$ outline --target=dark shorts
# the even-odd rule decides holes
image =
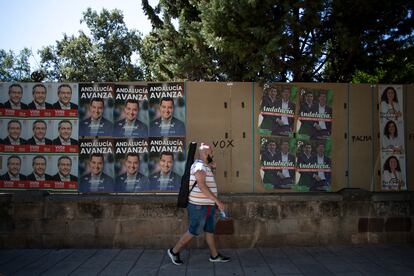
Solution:
[[[215,227],[215,215],[216,207],[207,205],[197,205],[189,203],[187,207],[189,220],[189,233],[197,237],[202,231],[210,233],[214,233]]]

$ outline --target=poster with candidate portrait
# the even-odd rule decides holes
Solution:
[[[79,142],[79,174],[80,178],[78,190],[80,192],[94,192],[109,193],[114,192],[114,178],[115,174],[114,169],[115,155],[114,157],[115,143],[112,138],[108,139],[104,138],[97,138],[95,139],[81,139]]]
[[[283,137],[279,136],[277,137],[269,136],[263,137],[260,137],[260,173],[263,185],[266,190],[279,189],[292,189],[295,183],[295,140],[294,138]]]
[[[185,137],[186,133],[185,124],[185,96],[184,83],[180,82],[178,83],[152,83],[148,84],[149,102],[149,117],[150,121],[149,132],[149,137]]]
[[[381,190],[386,191],[398,191],[407,190],[406,173],[405,164],[406,160],[405,159],[405,155],[398,154],[391,154],[383,153],[381,157]]]
[[[115,84],[115,102],[113,118],[114,116],[114,126],[113,137],[125,137],[144,138],[148,137],[148,127],[149,123],[148,108],[148,91],[146,85],[125,85]]]
[[[28,187],[27,177],[31,170],[31,156],[12,153],[6,154],[1,153],[0,156],[1,171],[0,172],[0,189],[27,189]]]
[[[0,95],[0,102],[3,103],[3,115],[13,117],[72,117],[77,118],[78,114],[78,108],[77,83],[5,83],[0,85],[0,90],[4,90]],[[75,94],[71,92],[75,90]]]
[[[332,132],[333,110],[332,111],[333,94],[333,90],[311,89],[303,87],[299,89],[299,99],[300,103],[298,119],[296,126],[297,136],[299,139],[310,140],[308,139],[317,140],[326,140],[331,138]]]
[[[164,137],[162,138],[150,138],[148,143],[149,161],[148,167],[149,171],[149,182],[150,184],[149,189],[155,191],[171,191],[178,192],[181,184],[181,176],[184,174],[186,153],[185,146],[185,137]]]
[[[259,129],[259,133],[263,135],[286,136],[291,137],[295,129],[294,125],[295,121],[295,116],[297,97],[297,87],[289,85],[281,85],[272,84],[268,85],[265,85],[260,106],[260,111],[258,123]]]
[[[20,153],[24,153],[29,151],[27,144],[27,140],[28,140],[32,132],[30,128],[31,128],[30,122],[27,120],[21,120],[17,118],[0,118],[0,132],[3,136],[0,143],[0,152]]]
[[[7,158],[15,154],[22,160],[19,168],[20,174],[26,177],[25,180],[21,180],[18,189],[43,189],[61,191],[73,191],[77,190],[78,144],[78,83],[1,83],[0,88],[0,100],[2,109],[0,123],[0,130],[3,134],[0,145],[0,151],[4,153]],[[52,179],[57,173],[54,169],[59,158],[69,155],[75,160],[76,174],[61,183]],[[7,182],[5,188],[16,188],[16,182]],[[18,162],[16,158],[11,158],[15,161],[14,169]],[[71,163],[66,159],[66,163]]]
[[[381,160],[381,190],[386,191],[398,191],[407,189],[406,181],[405,160],[405,146],[404,137],[405,133],[404,128],[404,117],[403,108],[404,104],[403,93],[403,89],[401,85],[379,85],[378,88],[379,116],[380,140]]]
[[[22,83],[0,83],[0,101],[1,105],[0,112],[0,116],[15,117],[27,117],[28,104],[31,100],[32,96],[31,97],[31,92],[29,89],[28,84]]]
[[[53,120],[53,124],[51,128],[50,127],[50,132],[52,136],[52,143],[53,147],[52,152],[56,152],[76,154],[78,153],[78,143],[79,145],[78,136],[79,138],[78,131],[78,120],[64,118],[60,120]]]
[[[60,155],[51,155],[51,161],[48,166],[48,172],[52,177],[52,182],[50,187],[44,187],[56,191],[78,191],[78,163],[79,159],[78,154],[62,154]]]
[[[294,188],[297,191],[305,192],[306,191],[331,191],[332,177],[331,178],[332,170],[332,164],[331,160],[332,144],[331,140],[298,140],[296,146],[296,184]]]
[[[79,136],[102,136],[111,137],[113,134],[113,113],[115,90],[115,85],[107,83],[79,83],[79,117],[81,121],[79,123]]]
[[[124,193],[131,193],[144,192],[149,190],[149,178],[148,163],[149,159],[148,154],[148,140],[141,138],[115,139],[115,165],[114,165],[116,174],[115,177],[115,192]]]

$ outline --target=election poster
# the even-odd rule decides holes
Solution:
[[[405,155],[400,154],[396,155],[391,154],[383,153],[381,157],[381,189],[384,191],[398,191],[407,190],[406,174],[405,165]]]
[[[10,153],[12,154],[1,154],[1,169],[0,188],[7,189],[44,189],[60,191],[77,191],[77,155],[67,156],[59,156],[47,154],[34,154],[18,155]]]
[[[407,189],[406,180],[406,173],[405,166],[406,164],[404,134],[405,136],[404,123],[404,115],[403,108],[404,104],[403,100],[403,89],[401,85],[379,85],[378,90],[379,114],[380,141],[381,159],[381,190],[386,191],[398,191]]]
[[[185,148],[185,137],[169,137],[155,138],[149,138],[148,150],[149,152],[149,162],[148,166],[149,172],[149,190],[162,191],[171,191],[178,192],[181,185],[181,178],[184,172],[185,166],[186,151]]]
[[[115,85],[108,83],[79,83],[79,116],[80,120],[79,127],[79,136],[101,136],[112,137],[113,133],[113,111],[114,107]]]
[[[276,136],[269,136],[263,137],[260,137],[260,173],[263,185],[266,190],[277,189],[292,189],[295,183],[295,160],[296,148],[295,139],[286,137]]]
[[[149,159],[148,154],[148,140],[141,138],[115,139],[115,163],[114,165],[116,174],[115,177],[115,184],[114,191],[120,193],[129,193],[144,192],[149,190],[148,167],[148,163]]]
[[[7,189],[44,189],[58,191],[77,191],[78,161],[78,83],[0,83],[0,98],[1,106],[0,133],[3,133],[0,144],[1,158],[6,163],[2,163],[2,183],[0,188]]]
[[[67,119],[66,118],[59,120],[53,120],[54,124],[50,127],[52,135],[53,140],[52,141],[53,147],[52,152],[58,152],[76,154],[78,153],[78,120],[72,119]]]
[[[297,87],[288,85],[281,85],[271,84],[269,85],[265,85],[261,102],[258,124],[259,128],[259,134],[265,135],[284,136],[291,137],[295,129],[294,125],[295,121],[295,117],[297,97]]]
[[[78,192],[98,192],[109,193],[114,192],[114,175],[115,177],[114,166],[115,158],[114,154],[115,146],[114,139],[110,138],[109,139],[103,138],[98,138],[94,139],[81,139],[79,142],[79,172],[80,178]]]
[[[180,82],[178,83],[152,83],[148,84],[149,102],[149,117],[150,121],[149,132],[149,137],[185,137],[186,133],[185,124],[185,98],[184,83]]]
[[[20,153],[24,153],[29,151],[28,146],[26,145],[31,133],[32,133],[31,129],[31,125],[29,120],[21,120],[18,118],[0,118],[0,133],[4,135],[0,141],[0,152]]]
[[[78,105],[77,84],[69,83],[2,83],[0,86],[0,101],[3,105],[3,109],[0,113],[4,116],[15,117],[72,117],[77,118],[78,114]]]
[[[148,126],[149,122],[148,109],[148,91],[146,85],[125,85],[115,84],[115,102],[113,118],[114,116],[114,128],[113,137],[118,137],[122,138],[125,137],[144,138],[148,137]]]
[[[331,178],[332,168],[331,160],[332,144],[331,140],[298,140],[296,148],[296,184],[294,190],[303,192],[310,191],[331,191],[332,177]]]
[[[48,119],[49,120],[39,119],[34,120],[28,120],[29,124],[28,125],[30,128],[29,132],[29,136],[27,140],[27,144],[30,152],[52,152],[52,142],[53,136],[52,131],[54,127],[54,120]]]
[[[317,140],[325,140],[331,138],[333,116],[332,112],[333,92],[332,90],[300,88],[299,91],[300,106],[297,125],[296,126],[297,136],[299,139],[310,140],[308,139]]]
[[[7,189],[28,189],[27,175],[31,173],[31,167],[30,163],[33,159],[28,155],[24,155],[12,153],[8,154],[0,154],[1,162],[1,173],[0,188]]]

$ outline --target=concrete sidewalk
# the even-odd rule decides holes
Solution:
[[[289,247],[277,248],[231,249],[221,250],[223,254],[232,257],[231,262],[215,264],[208,262],[208,251],[204,249],[195,249],[187,250],[182,253],[182,258],[186,263],[180,267],[172,264],[165,250],[139,249],[62,249],[58,250],[42,249],[0,250],[0,275],[96,275],[194,275],[198,276],[211,275],[258,275],[262,276],[273,275],[397,275],[414,275],[414,247],[401,245],[380,245],[376,246]]]

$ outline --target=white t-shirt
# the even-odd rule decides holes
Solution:
[[[206,174],[205,184],[216,197],[217,195],[217,186],[215,180],[214,175],[209,166],[201,160],[195,160],[191,167],[190,174],[190,185],[189,187],[191,191],[189,197],[189,202],[196,205],[215,205],[215,202],[206,196],[199,187],[197,183],[193,190],[192,188],[196,180],[195,173],[198,171],[204,171]]]

